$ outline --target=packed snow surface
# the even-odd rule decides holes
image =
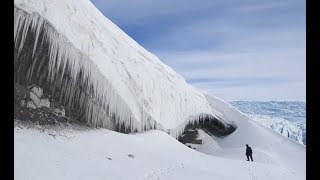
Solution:
[[[241,180],[253,179],[266,180],[281,180],[285,179],[296,180],[305,180],[305,147],[281,136],[276,135],[263,127],[251,122],[246,132],[241,132],[242,135],[247,134],[255,137],[261,143],[251,143],[241,136],[231,138],[233,142],[239,140],[241,145],[228,146],[224,139],[218,139],[210,145],[220,147],[206,147],[214,149],[210,156],[191,149],[177,141],[176,139],[164,132],[157,130],[134,134],[123,134],[105,129],[77,130],[67,127],[57,130],[53,128],[27,127],[17,124],[14,129],[14,174],[16,180],[36,180],[40,179],[53,180],[76,180],[80,179],[87,180],[95,179],[122,180],[142,180],[147,179],[182,180],[207,179],[232,180],[236,179]],[[246,161],[245,152],[245,143],[249,143],[253,150],[253,162]],[[263,134],[263,138],[258,134],[254,136],[257,131]],[[254,127],[256,131],[248,131]]]
[[[14,130],[15,179],[88,179],[132,180],[151,179],[182,180],[207,179],[232,180],[236,179],[243,180],[251,179],[268,180],[281,180],[285,179],[296,180],[306,180],[306,150],[305,146],[285,137],[278,133],[252,120],[229,104],[209,94],[205,94],[211,106],[215,108],[215,112],[219,117],[235,123],[238,128],[231,134],[223,138],[212,137],[200,130],[199,138],[203,140],[204,144],[199,146],[197,151],[187,147],[168,134],[158,130],[153,130],[146,132],[127,135],[104,129],[77,130],[67,127],[59,129],[34,126],[28,127],[16,123]],[[245,150],[245,144],[249,144],[253,150],[253,162],[246,161]]]

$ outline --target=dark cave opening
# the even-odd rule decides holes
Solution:
[[[178,139],[181,143],[185,144],[186,143],[201,144],[201,141],[197,139],[198,135],[198,133],[196,129],[201,129],[205,131],[208,134],[212,136],[219,137],[223,137],[229,135],[235,131],[237,127],[233,124],[226,123],[223,121],[212,116],[206,116],[204,117],[199,117],[199,119],[194,121],[194,122],[188,124],[182,134]]]

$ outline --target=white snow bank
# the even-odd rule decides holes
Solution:
[[[14,129],[14,175],[16,180],[35,180],[39,179],[54,180],[92,179],[125,180],[161,179],[168,180],[176,179],[191,180],[197,179],[242,180],[250,179],[271,180],[269,179],[278,180],[283,179],[298,180],[305,179],[305,171],[302,171],[298,168],[304,168],[303,161],[299,153],[294,156],[300,164],[292,165],[278,157],[285,155],[279,153],[283,146],[275,146],[277,142],[270,144],[266,144],[279,151],[271,151],[271,149],[259,149],[252,145],[254,153],[254,162],[247,162],[244,153],[245,147],[239,149],[235,148],[224,147],[217,155],[209,156],[193,150],[180,143],[174,138],[163,132],[155,130],[133,135],[127,135],[103,129],[97,129],[89,131],[76,131],[69,128],[57,131],[50,129],[29,129],[23,126],[16,126]],[[289,144],[285,144],[294,152],[297,148]],[[135,158],[130,158],[128,154],[132,154]]]
[[[223,119],[229,120],[233,122],[237,125],[237,129],[233,133],[219,141],[220,148],[235,148],[233,149],[245,148],[245,144],[249,144],[253,149],[254,152],[256,149],[264,154],[275,153],[277,157],[281,162],[287,166],[295,166],[301,173],[305,173],[306,157],[306,151],[305,146],[283,136],[279,133],[272,130],[271,129],[256,122],[229,104],[213,96],[206,94],[206,96],[212,107],[215,107],[215,110],[220,112]],[[262,158],[266,155],[258,155]]]
[[[192,148],[196,148],[196,150],[200,152],[205,154],[212,155],[216,153],[217,152],[222,151],[221,147],[220,147],[215,138],[216,137],[211,136],[203,131],[202,129],[197,129],[199,136],[196,138],[202,140],[202,144],[196,144],[186,143],[187,147],[189,144]],[[217,139],[219,139],[218,137]]]

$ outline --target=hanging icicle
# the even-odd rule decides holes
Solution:
[[[86,120],[93,126],[101,126],[107,128],[112,128],[107,121],[112,113],[117,115],[119,120],[124,124],[126,128],[138,129],[138,127],[128,127],[134,123],[130,124],[130,119],[134,119],[131,115],[130,110],[109,84],[107,80],[100,74],[98,69],[91,63],[76,49],[68,42],[66,38],[59,34],[37,14],[29,14],[15,7],[14,11],[15,19],[15,47],[17,54],[15,66],[20,70],[15,72],[15,76],[19,79],[18,82],[23,82],[27,84],[33,83],[41,86],[45,86],[49,84],[49,87],[44,87],[52,92],[57,91],[61,91],[57,95],[61,102],[69,108],[84,112]],[[29,72],[25,78],[25,71]],[[34,57],[42,57],[46,57],[37,59]],[[118,107],[121,107],[120,114]],[[41,45],[38,45],[39,41],[41,41]],[[31,47],[32,51],[28,51]]]

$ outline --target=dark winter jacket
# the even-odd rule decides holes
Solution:
[[[246,155],[252,155],[252,151],[251,147],[247,146],[246,151]]]

